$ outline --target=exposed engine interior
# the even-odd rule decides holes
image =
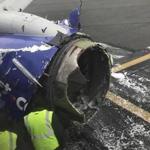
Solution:
[[[49,69],[50,78],[49,79],[49,98],[53,107],[58,107],[66,111],[70,116],[73,120],[82,121],[87,121],[97,112],[99,103],[104,97],[109,87],[110,67],[109,58],[106,51],[99,45],[93,42],[87,38],[80,38],[71,41],[62,47],[54,59]]]
[[[98,47],[91,47],[87,49],[78,57],[78,66],[77,70],[81,72],[84,77],[85,82],[83,84],[83,77],[81,76],[76,77],[76,80],[73,76],[75,72],[70,75],[68,79],[68,85],[67,94],[69,98],[69,99],[73,104],[80,112],[85,114],[85,119],[88,120],[99,108],[98,106],[100,101],[104,98],[105,95],[109,85],[108,81],[109,81],[108,65],[106,60],[106,56],[101,52],[100,51]],[[72,76],[74,80],[72,80]]]

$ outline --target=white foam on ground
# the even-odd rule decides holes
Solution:
[[[124,57],[125,56],[119,55],[113,55],[112,53],[112,57],[115,59],[120,59]]]
[[[118,79],[119,84],[120,84],[126,87],[131,88],[138,93],[139,92],[144,94],[145,93],[149,90],[148,89],[144,84],[143,86],[142,82],[138,82],[138,81],[129,77],[128,76],[127,72],[123,73],[112,73],[112,77],[113,77],[117,79]],[[138,77],[138,79],[138,80],[143,81],[150,82],[150,80],[146,78],[142,77],[139,77],[137,75],[133,74],[132,77]]]
[[[125,78],[124,74],[120,73],[112,73],[111,76],[117,79],[124,79]]]
[[[122,73],[112,73],[112,77],[116,79],[119,84],[122,85],[122,88],[116,88],[120,91],[124,92],[128,95],[129,93],[125,90],[128,90],[124,88],[127,88],[132,89],[134,91],[132,95],[130,95],[132,98],[133,99],[140,103],[140,104],[145,103],[148,105],[150,105],[149,96],[150,98],[150,79],[141,76],[136,74],[130,74],[126,72]],[[112,86],[113,88],[113,85]]]
[[[143,140],[143,138],[149,139],[150,137],[150,130],[146,129],[146,128],[145,124],[141,123],[135,123],[134,119],[131,117],[127,116],[127,118],[125,120],[127,127],[123,129],[121,133],[120,132],[116,132],[116,129],[114,127],[108,126],[103,127],[101,133],[102,135],[100,137],[104,143],[105,146],[108,147],[109,150],[119,150],[130,149],[132,146],[132,150],[147,150],[149,149],[145,148],[145,144],[144,141],[141,140],[141,135]]]

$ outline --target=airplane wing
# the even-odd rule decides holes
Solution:
[[[34,0],[0,0],[0,10],[11,11],[22,11]]]

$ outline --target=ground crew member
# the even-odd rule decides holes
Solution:
[[[3,119],[7,117],[1,117],[1,123],[2,125],[4,121],[5,123],[5,127],[1,126],[0,139],[0,150],[27,150],[25,149],[34,150],[57,150],[62,149],[65,143],[64,140],[65,138],[64,133],[64,129],[61,121],[58,120],[61,119],[57,116],[59,115],[54,112],[45,110],[39,111],[35,110],[37,111],[30,113],[24,117],[24,123],[23,121],[15,122],[15,125],[12,121],[11,128],[10,125],[10,121],[9,123],[5,120]],[[15,133],[7,131],[3,131],[7,129],[8,130],[15,131]],[[25,129],[26,128],[29,134],[25,134],[27,133]],[[31,139],[30,139],[28,135],[30,135]],[[7,128],[6,124],[7,125],[9,126]]]
[[[16,149],[16,145],[17,135],[15,133],[7,131],[2,131],[4,132],[0,132],[0,149],[3,150],[15,150]]]
[[[55,114],[51,111],[43,110],[42,111],[38,111],[29,113],[28,115],[24,117],[24,122],[28,132],[30,134],[32,142],[34,146],[35,150],[52,150],[59,149],[59,142],[58,138],[57,138],[54,130],[52,124],[53,118],[53,114]]]

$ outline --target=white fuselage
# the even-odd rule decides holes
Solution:
[[[54,21],[50,21],[46,19],[35,15],[22,12],[6,11],[1,11],[0,14],[0,33],[21,34],[25,35],[40,36],[54,36],[56,35],[58,31],[63,33],[66,34],[67,32],[68,31],[64,28],[56,24],[55,23]]]

